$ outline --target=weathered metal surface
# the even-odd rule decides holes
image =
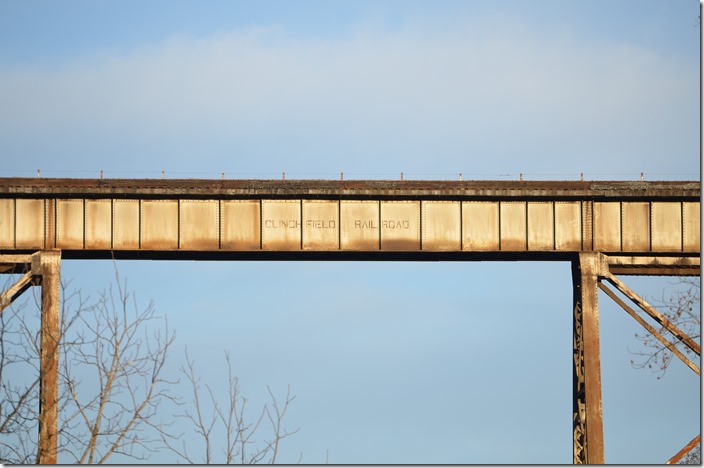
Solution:
[[[12,249],[15,245],[15,199],[0,199],[0,249]]]
[[[608,267],[610,272],[614,275],[635,275],[700,276],[700,258],[696,256],[687,257],[675,256],[610,256],[608,258]]]
[[[599,274],[603,272],[602,257],[597,253],[580,253],[579,260],[572,262],[572,275],[574,292],[573,311],[573,463],[578,464],[604,464],[604,444],[601,387],[599,329],[597,282]]]
[[[379,250],[380,246],[380,210],[378,201],[346,201],[340,201],[340,247],[342,250],[363,251],[372,251]]]
[[[499,250],[500,241],[499,226],[499,202],[480,202],[462,202],[462,246],[463,250],[476,251],[494,251]]]
[[[541,189],[539,184],[499,184],[493,192],[486,183],[465,184],[446,181],[421,183],[356,181],[344,185],[329,181],[225,181],[221,184],[205,181],[169,181],[111,182],[94,186],[69,179],[63,185],[39,183],[30,199],[2,193],[6,179],[0,179],[0,251],[62,248],[70,257],[85,252],[96,252],[89,258],[110,258],[114,252],[157,251],[197,253],[259,251],[376,252],[402,252],[422,260],[423,252],[514,253],[547,259],[549,253],[601,252],[610,254],[646,255],[650,253],[699,255],[700,203],[690,197],[693,190],[689,183],[668,184],[608,183],[595,193],[595,184],[581,185],[548,183]],[[54,192],[69,189],[74,196],[82,189],[84,197],[55,197]],[[270,190],[250,199],[247,190]],[[311,194],[331,194],[336,190],[334,199]],[[579,186],[582,197],[575,198]]]
[[[534,251],[546,251],[555,249],[555,222],[554,203],[550,202],[527,202],[527,226],[528,230],[527,249]]]
[[[155,198],[174,197],[266,197],[271,196],[296,197],[367,197],[371,196],[432,198],[469,197],[516,198],[605,199],[610,198],[627,199],[642,199],[652,197],[688,197],[695,201],[700,198],[700,183],[696,181],[681,182],[677,181],[522,181],[492,180],[403,180],[265,180],[215,179],[63,179],[41,178],[0,178],[0,197],[13,196],[33,196],[38,193],[47,194],[59,198],[77,198],[85,195],[129,198],[150,196]]]
[[[380,204],[381,214],[380,218],[381,240],[381,250],[388,251],[416,251],[420,250],[420,201],[382,201]]]
[[[21,278],[0,295],[0,313],[6,308],[30,286],[31,286],[32,276],[32,272],[30,271],[25,273]]]
[[[652,202],[651,207],[652,230],[651,233],[652,250],[662,252],[678,252],[682,250],[682,240],[683,234],[682,215],[683,211],[681,203],[673,202]]]
[[[15,246],[19,249],[40,249],[44,248],[45,221],[44,199],[15,199]]]
[[[683,249],[686,251],[694,251],[699,252],[700,248],[700,234],[701,228],[700,221],[701,211],[700,202],[683,202]]]
[[[140,205],[139,200],[129,200],[115,199],[113,203],[113,223],[112,227],[113,237],[113,249],[120,250],[135,250],[140,248]],[[86,243],[92,244],[92,240]]]
[[[513,251],[522,251],[527,250],[527,230],[526,219],[527,215],[525,202],[500,202],[500,250]]]
[[[593,250],[600,251],[612,252],[621,250],[621,223],[620,202],[593,202]]]
[[[262,250],[301,250],[301,200],[262,200]]]
[[[582,250],[582,238],[581,233],[582,229],[581,214],[580,210],[581,206],[580,202],[555,202],[554,206],[555,244],[555,249],[559,251],[578,251]]]
[[[219,243],[219,230],[220,226],[219,213],[219,204],[217,200],[182,200],[179,204],[179,248],[186,250],[218,250],[220,246]]]
[[[650,214],[648,202],[622,202],[621,206],[622,210],[622,220],[621,224],[622,232],[622,250],[632,252],[645,252],[650,251]]]
[[[147,250],[174,250],[178,249],[179,234],[178,200],[142,200],[140,210],[140,248]]]
[[[56,247],[63,249],[84,249],[84,224],[85,216],[83,199],[59,199],[56,203]]]
[[[112,201],[103,199],[98,200],[90,199],[85,199],[85,249],[112,249],[112,228],[113,224],[112,215]]]
[[[221,239],[220,243],[221,249],[238,251],[259,250],[261,246],[261,203],[257,200],[223,200],[221,203]]]
[[[339,206],[337,202],[324,200],[302,200],[303,226],[303,250],[338,250],[340,246],[339,239],[340,226],[339,219]]]
[[[60,281],[60,267],[61,253],[57,251],[47,251],[41,253],[40,261],[41,265],[42,291],[40,370],[39,424],[37,464],[57,464],[58,429],[58,399],[59,331],[59,303]]]
[[[461,250],[461,203],[456,201],[422,201],[422,249],[428,251],[457,251]]]

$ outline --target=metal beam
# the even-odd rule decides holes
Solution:
[[[691,256],[689,257],[675,256],[658,256],[648,255],[646,256],[608,256],[607,259],[609,267],[609,271],[614,275],[643,275],[666,276],[700,276],[700,258]]]
[[[58,430],[58,377],[59,355],[58,345],[60,337],[59,318],[60,268],[61,251],[43,251],[39,258],[41,268],[42,290],[40,373],[39,428],[37,461],[38,464],[57,464]]]
[[[600,352],[597,282],[603,256],[595,253],[582,253],[572,264],[572,272],[574,297],[573,304],[573,463],[578,464],[604,464],[604,445],[601,388]]]
[[[608,272],[605,272],[604,277],[608,281],[661,325],[676,337],[682,341],[686,346],[700,356],[700,345],[698,344],[661,314],[653,306],[648,303],[617,278]]]
[[[608,295],[613,300],[619,305],[649,332],[654,336],[668,349],[679,358],[698,375],[700,375],[700,369],[692,362],[688,359],[677,349],[675,345],[668,340],[653,327],[644,320],[612,291],[600,281],[597,286]]]
[[[61,248],[64,258],[112,258],[116,255],[137,255],[146,259],[231,258],[255,253],[286,253],[289,260],[304,260],[310,252],[323,254],[328,259],[340,260],[347,253],[383,253],[385,260],[400,252],[419,260],[432,261],[437,254],[454,253],[468,260],[492,253],[496,255],[521,255],[526,259],[560,260],[578,253],[595,251],[622,256],[636,256],[698,258],[700,253],[700,192],[698,182],[641,182],[577,183],[545,181],[503,183],[496,181],[378,181],[164,180],[0,179],[0,218],[8,221],[0,227],[0,252],[13,253]],[[631,274],[652,274],[648,270],[627,262],[614,267]],[[675,267],[687,274],[687,264],[676,260],[676,266],[665,261],[661,275]]]
[[[23,292],[31,286],[32,277],[33,275],[31,270],[21,278],[6,291],[0,294],[0,314],[7,307],[12,304],[16,298],[20,296]]]
[[[678,462],[682,457],[688,453],[695,447],[700,443],[701,435],[702,434],[698,435],[684,447],[675,455],[671,459],[666,462],[666,464],[674,464]]]

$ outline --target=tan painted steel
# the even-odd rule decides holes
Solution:
[[[14,222],[14,247],[17,249],[44,249],[45,225],[45,199],[15,199]],[[6,239],[1,242],[6,244],[10,239]],[[3,217],[8,216],[3,213]]]
[[[468,251],[495,251],[499,250],[499,202],[472,202],[462,202],[462,240],[463,250]]]
[[[423,242],[422,249],[429,251],[457,251],[461,250],[462,229],[460,220],[461,206],[460,202],[454,201],[422,201],[422,232],[421,237]]]
[[[15,248],[15,233],[16,229],[15,220],[15,199],[0,199],[0,249],[11,249]]]
[[[339,250],[339,207],[337,202],[324,200],[303,200],[302,204],[303,224],[302,229],[304,250]]]
[[[90,199],[85,200],[85,236],[90,242],[93,247],[99,249],[112,249],[112,229],[113,225],[112,220],[112,200],[106,200],[102,199],[98,200]]]
[[[220,226],[220,250],[246,251],[251,250],[258,250],[261,246],[261,209],[259,201],[241,200],[224,200],[220,202],[221,206]]]
[[[113,240],[112,245],[114,250],[136,250],[140,248],[140,204],[139,200],[129,200],[115,199],[113,202],[113,220],[112,224]],[[94,245],[90,241],[86,243],[87,247]],[[100,241],[105,241],[101,237]]]
[[[572,269],[574,293],[573,324],[573,464],[604,464],[604,446],[600,359],[599,316],[597,286],[599,276],[609,269],[602,255],[593,253],[581,253],[578,260],[573,262]]]
[[[300,250],[302,237],[301,208],[301,200],[262,200],[262,250]]]
[[[139,187],[156,181],[114,181],[109,190],[88,180],[57,179],[32,188],[30,194],[6,187],[12,179],[0,179],[0,252],[61,248],[70,257],[71,252],[94,251],[106,256],[112,251],[221,252],[279,251],[420,252],[536,252],[600,252],[610,254],[680,253],[694,256],[700,252],[700,213],[699,192],[689,183],[636,183],[616,182],[586,185],[584,190],[576,190],[573,183],[536,183],[532,185],[505,185],[504,190],[486,188],[485,183],[441,184],[442,189],[430,190],[438,183],[361,181],[338,187],[330,182],[314,181],[276,184],[270,181],[247,181],[247,188],[225,190],[208,186],[192,188],[210,181],[160,181],[157,189]]]
[[[219,249],[219,229],[220,225],[219,214],[219,202],[216,200],[182,200],[179,204],[179,249],[190,250],[203,250],[207,251]]]
[[[363,251],[370,251],[379,250],[380,227],[379,210],[379,201],[372,201],[345,200],[340,202],[340,250]]]
[[[419,251],[421,246],[420,243],[421,239],[420,234],[420,201],[382,201],[380,204],[381,211],[380,216],[380,234],[381,238],[380,249],[386,251]]]

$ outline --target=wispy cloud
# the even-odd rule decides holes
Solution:
[[[0,70],[0,149],[6,153],[52,151],[62,156],[63,163],[95,167],[96,163],[123,170],[168,164],[184,169],[207,166],[236,171],[379,171],[497,173],[508,171],[541,172],[698,172],[698,70],[692,65],[632,45],[583,40],[567,32],[544,32],[513,21],[479,22],[466,19],[446,26],[411,23],[390,33],[366,26],[349,35],[328,40],[296,38],[276,28],[254,28],[200,38],[178,37],[123,55],[104,55],[81,59],[53,69],[21,68]]]

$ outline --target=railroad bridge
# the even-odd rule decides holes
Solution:
[[[0,179],[0,272],[24,272],[24,276],[0,297],[0,312],[32,284],[42,284],[40,427],[38,462],[56,463],[57,422],[58,312],[60,261],[69,259],[236,260],[459,261],[570,261],[573,279],[573,451],[575,463],[604,463],[597,291],[601,289],[667,346],[674,348],[673,342],[660,334],[604,284],[604,280],[625,295],[647,315],[698,355],[700,347],[622,282],[616,275],[700,275],[700,182],[648,181],[406,181],[93,179],[5,178]],[[669,461],[677,460],[701,440],[698,435]],[[698,375],[700,369],[677,350],[672,350]]]

